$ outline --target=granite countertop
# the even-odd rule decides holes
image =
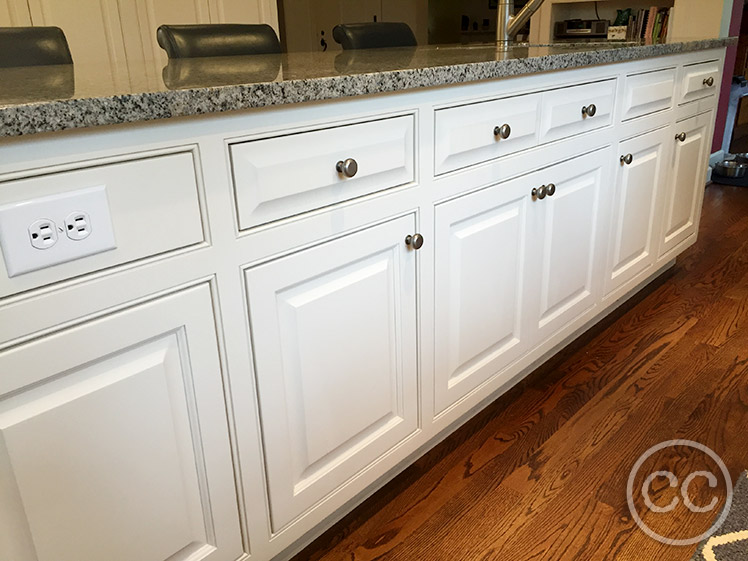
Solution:
[[[86,127],[135,122],[304,102],[452,84],[641,59],[728,46],[737,42],[735,38],[674,40],[662,45],[645,45],[626,43],[571,43],[551,45],[516,45],[502,51],[493,44],[435,46],[318,53],[298,53],[173,61],[164,67],[121,67],[87,65],[7,68],[0,70],[0,138]]]

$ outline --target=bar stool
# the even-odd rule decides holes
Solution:
[[[339,24],[333,28],[333,37],[337,43],[341,44],[344,50],[392,47],[417,47],[417,41],[411,29],[405,22],[375,22],[369,23]]]
[[[0,68],[31,66],[54,65],[73,64],[72,58],[66,38],[62,30],[57,27],[0,27]]]
[[[272,27],[266,24],[206,24],[202,25],[161,25],[157,31],[157,42],[166,52],[169,59],[204,57],[213,57],[264,54],[276,54],[281,52],[281,46],[276,34]]]

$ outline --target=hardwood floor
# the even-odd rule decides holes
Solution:
[[[676,267],[553,358],[383,488],[297,556],[294,561],[514,560],[689,560],[698,545],[676,547],[653,540],[637,526],[628,508],[626,486],[630,471],[641,454],[654,445],[670,439],[689,439],[707,445],[723,458],[733,480],[748,466],[748,189],[711,185],[707,190],[699,242],[678,260]],[[675,539],[694,537],[708,528],[719,513],[727,493],[722,481],[712,490],[704,477],[689,488],[695,505],[706,505],[715,494],[719,500],[717,508],[701,515],[685,508],[682,500],[672,512],[659,514],[645,509],[640,492],[634,493],[637,511],[654,531]],[[720,473],[705,454],[682,446],[663,450],[645,462],[634,488],[638,490],[645,475],[665,466],[681,479],[698,468]],[[679,497],[680,488],[672,488],[663,476],[652,481],[652,501],[660,507]]]

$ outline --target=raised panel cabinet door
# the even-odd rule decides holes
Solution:
[[[525,280],[526,245],[528,232],[527,213],[531,203],[526,178],[484,189],[436,206],[435,217],[435,410],[437,415],[456,403],[497,374],[528,347],[522,326],[523,302]]]
[[[31,26],[31,21],[29,8],[27,2],[23,0],[0,0],[0,27],[14,27]]]
[[[666,191],[663,226],[660,242],[660,258],[664,257],[697,232],[706,181],[706,167],[708,163],[713,112],[711,111],[675,124],[674,137],[668,140],[674,145],[668,171],[670,179]]]
[[[2,561],[131,561],[135,559],[154,561],[234,561],[244,556],[214,316],[209,286],[201,285],[0,351],[0,550]]]
[[[208,0],[209,4],[210,19],[211,23],[233,23],[250,24],[265,23],[273,27],[278,33],[278,23],[277,2],[274,0]]]
[[[564,328],[595,305],[601,296],[603,273],[602,254],[607,226],[602,215],[609,189],[608,184],[612,149],[603,149],[548,168],[536,176],[540,179],[528,187],[528,197],[532,188],[540,189],[544,185],[555,185],[555,194],[543,197],[532,197],[530,220],[531,242],[528,246],[532,262],[529,275],[528,316],[531,323],[532,337],[541,340]]]
[[[416,252],[405,245],[405,236],[414,232],[415,221],[412,215],[375,226],[245,271],[256,374],[258,385],[271,514],[272,530],[277,532],[348,483],[342,499],[350,499],[383,471],[369,468],[389,455],[387,466],[394,465],[392,450],[417,429],[416,312]]]
[[[637,277],[653,265],[657,257],[658,242],[657,237],[661,227],[661,216],[660,205],[666,179],[666,166],[672,131],[671,127],[664,128],[621,142],[619,146],[614,201],[612,207],[611,234],[605,283],[605,295],[609,294]]]
[[[98,70],[97,78],[100,82],[111,84],[111,87],[129,88],[129,76],[126,64],[123,34],[116,0],[28,0],[32,26],[56,26],[61,28],[65,33],[75,65],[95,64]]]
[[[119,11],[127,56],[127,64],[132,74],[147,79],[153,76],[161,76],[161,69],[169,62],[166,53],[158,44],[156,34],[158,27],[163,24],[211,24],[209,0],[137,0],[128,2],[119,2]],[[163,82],[159,79],[157,83],[149,84],[149,87],[163,87]]]

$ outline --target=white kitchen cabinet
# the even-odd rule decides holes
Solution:
[[[671,109],[673,104],[677,70],[673,67],[659,70],[629,75],[625,78],[623,98],[621,104],[621,120],[625,121]]]
[[[540,127],[540,143],[546,143],[565,139],[580,134],[609,126],[612,122],[615,105],[616,79],[607,80],[547,91],[543,94]]]
[[[528,197],[533,189],[555,186],[555,192],[544,197],[534,197],[530,214],[530,233],[528,247],[527,315],[534,343],[539,343],[569,325],[596,304],[601,295],[603,262],[604,235],[607,230],[607,213],[610,197],[609,180],[612,150],[603,149],[551,167],[536,175],[535,183],[527,186]]]
[[[538,93],[441,109],[435,112],[435,173],[438,175],[510,154],[536,146],[538,142],[538,116],[540,112],[542,94]]]
[[[664,260],[671,252],[697,232],[704,192],[714,115],[712,110],[695,117],[676,123],[673,137],[669,140],[673,144],[672,155],[669,164],[669,180],[666,186],[663,227],[661,232],[659,257]]]
[[[27,26],[31,25],[31,18],[28,3],[23,0],[0,0],[0,27],[23,26]]]
[[[722,58],[716,50],[606,66],[603,78],[599,67],[306,104],[3,141],[0,151],[0,177],[9,203],[106,183],[118,247],[104,262],[84,259],[9,278],[0,267],[1,284],[18,283],[0,299],[0,561],[115,560],[224,561],[284,559],[475,412],[672,263],[696,237],[715,94],[681,105],[684,67]],[[360,163],[354,178],[337,172],[335,164],[352,156]],[[497,139],[492,130],[509,115],[512,135]],[[420,252],[405,244],[407,234],[425,234]],[[580,112],[595,103],[595,116]],[[619,163],[630,152],[631,166]]]
[[[352,479],[358,479],[354,486],[359,489],[374,480],[376,470],[367,469],[390,454],[394,448],[417,429],[416,251],[405,245],[406,235],[414,234],[415,220],[411,214],[247,270],[245,276],[260,405],[272,529],[276,533]]]
[[[667,161],[672,143],[672,127],[666,127],[620,142],[618,152],[619,156],[612,210],[611,231],[605,280],[605,295],[610,294],[634,279],[654,265],[657,258],[658,238],[662,222],[662,205],[665,183],[667,179]]]
[[[236,561],[243,552],[218,350],[210,291],[207,285],[201,285],[0,351],[0,560],[17,561],[145,560],[158,561]]]
[[[415,181],[415,119],[412,114],[384,119],[233,144],[230,149],[239,226],[242,230],[338,203],[379,191],[411,183]],[[356,167],[352,172],[344,173],[346,162]]]
[[[56,26],[61,28],[65,34],[70,48],[74,64],[100,64],[100,73],[99,80],[124,88],[130,78],[124,70],[126,61],[123,33],[120,23],[117,0],[78,0],[65,2],[56,0],[29,0],[28,4],[31,16],[31,24],[35,26]]]
[[[501,184],[435,206],[435,373],[435,413],[439,414],[487,381],[529,347],[522,320],[525,305],[523,301],[527,261],[528,213],[532,204],[529,192],[528,179],[524,178]]]
[[[498,374],[522,354],[574,320],[594,305],[600,293],[597,277],[603,221],[601,215],[607,205],[608,194],[602,191],[609,168],[609,150],[602,150],[439,205],[435,209],[435,411],[437,415]],[[554,181],[554,194],[534,196],[532,191]]]

